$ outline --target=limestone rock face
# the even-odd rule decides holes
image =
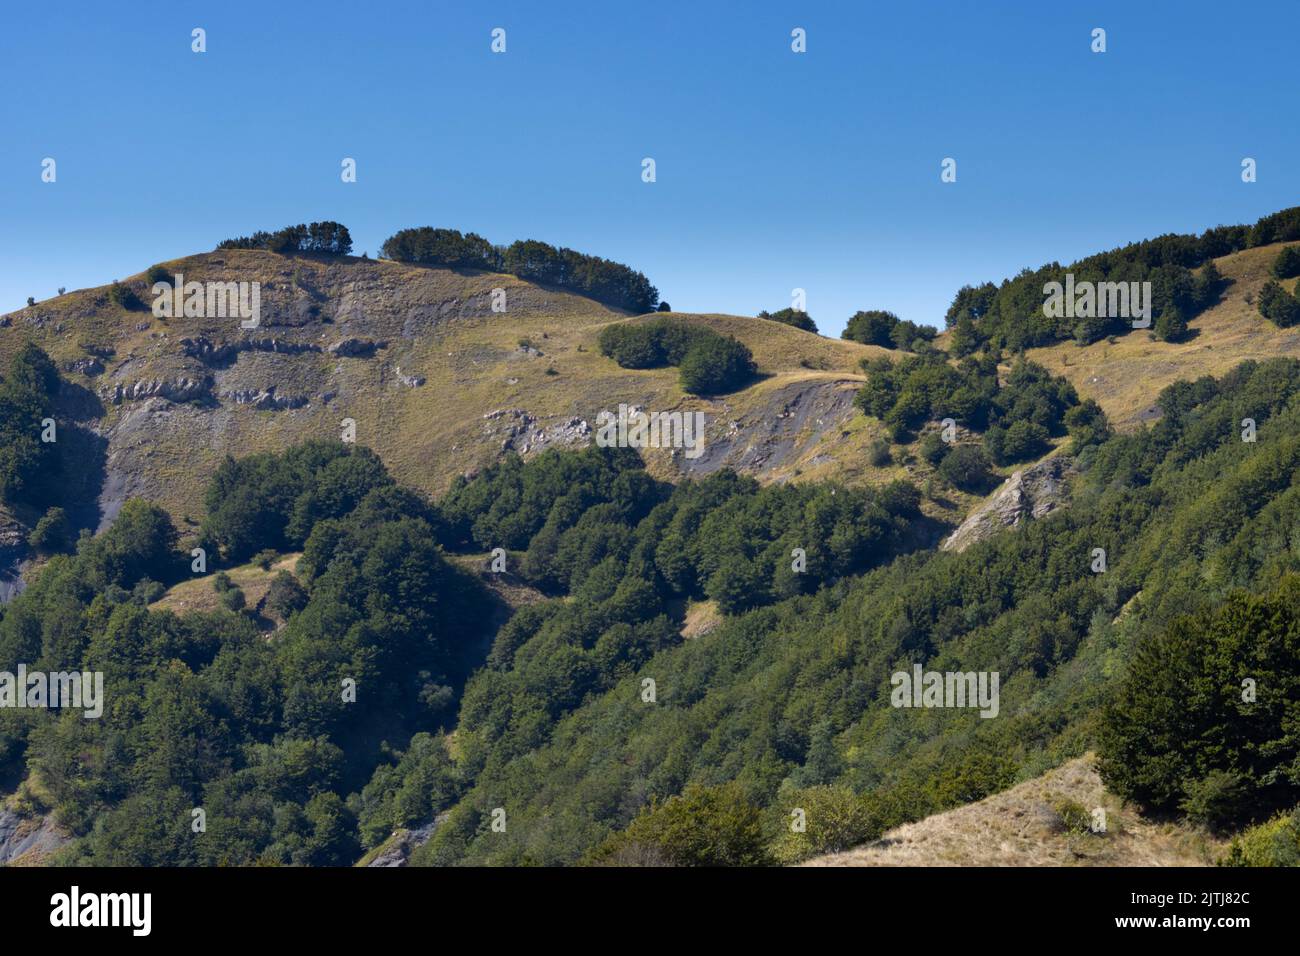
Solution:
[[[124,402],[141,401],[149,398],[160,397],[176,403],[186,402],[208,397],[212,383],[211,377],[195,378],[180,376],[173,379],[144,379],[136,381],[130,385],[118,384],[107,387],[102,393],[112,404],[117,405]]]
[[[1016,527],[1026,520],[1042,518],[1066,504],[1070,480],[1077,473],[1072,460],[1062,456],[1053,456],[1012,475],[941,544],[941,549],[961,552],[973,544],[1010,527]]]
[[[250,405],[260,410],[281,410],[301,408],[307,405],[309,400],[306,396],[294,395],[285,395],[277,393],[276,386],[272,385],[264,389],[237,389],[223,394],[221,399],[239,404]]]
[[[295,355],[307,352],[320,352],[321,348],[314,344],[297,342],[275,337],[251,337],[227,341],[215,341],[204,335],[191,338],[182,338],[180,344],[184,355],[195,358],[209,366],[219,366],[233,363],[241,352],[264,352],[285,355]]]
[[[428,841],[436,829],[450,815],[445,812],[436,816],[434,820],[412,829],[400,829],[392,835],[381,852],[365,865],[369,867],[387,868],[407,866],[410,854]]]
[[[327,350],[331,354],[342,357],[368,357],[374,354],[376,350],[386,347],[387,342],[356,338],[345,338],[337,341],[330,345]]]
[[[55,850],[69,842],[69,836],[48,817],[24,817],[7,810],[0,809],[0,866],[26,858],[33,862],[39,862]]]

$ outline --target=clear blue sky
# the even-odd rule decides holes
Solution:
[[[221,238],[313,219],[339,219],[370,254],[398,227],[433,225],[477,231],[496,243],[532,237],[616,259],[644,271],[678,311],[754,312],[788,306],[792,287],[807,289],[809,313],[832,336],[857,308],[889,308],[914,321],[938,324],[957,287],[1157,234],[1245,221],[1300,202],[1300,129],[1295,66],[1300,49],[1300,2],[1275,0],[1244,5],[1219,2],[679,3],[304,2],[6,3],[0,50],[0,311],[139,271],[155,261],[212,248]],[[358,183],[340,182],[342,157],[358,160]],[[192,54],[190,30],[207,29],[208,53]],[[489,52],[492,28],[507,29],[507,53]],[[1259,182],[1241,183],[1240,161],[1257,159]],[[939,182],[943,157],[958,161],[957,183]],[[1106,28],[1108,52],[1090,53],[1092,28]],[[789,49],[794,27],[807,29],[807,54]],[[40,182],[41,160],[57,160],[57,183]],[[656,159],[658,182],[641,182],[641,159]]]

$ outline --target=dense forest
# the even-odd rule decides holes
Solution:
[[[351,864],[400,827],[438,822],[414,864],[775,864],[868,840],[893,825],[980,798],[1095,747],[1109,788],[1153,811],[1179,813],[1213,828],[1257,825],[1232,849],[1234,862],[1283,862],[1296,829],[1300,624],[1292,610],[1300,582],[1300,363],[1280,358],[1163,390],[1160,421],[1133,434],[1116,434],[1061,381],[1024,362],[1004,382],[978,358],[941,370],[925,350],[871,376],[862,405],[905,429],[946,410],[1012,459],[1041,449],[1007,450],[1013,426],[1030,421],[1049,436],[1068,428],[1079,474],[1069,508],[958,553],[935,551],[920,491],[904,481],[869,490],[828,483],[765,486],[727,471],[673,486],[650,477],[635,451],[597,448],[504,459],[432,502],[397,484],[367,448],[322,441],[225,462],[211,478],[199,538],[182,543],[166,512],[131,500],[107,531],[56,547],[28,589],[0,611],[0,669],[103,671],[108,695],[102,720],[67,711],[0,708],[0,776],[33,811],[52,812],[78,836],[60,861],[114,864]],[[1001,674],[1000,713],[890,707],[890,674],[913,667]],[[39,422],[57,375],[38,349],[22,353],[0,387],[18,422]],[[541,593],[494,632],[494,595],[464,563],[503,553],[506,576]],[[227,568],[302,553],[260,609],[247,607]],[[179,614],[150,607],[168,587],[202,574],[222,596],[218,611]],[[4,466],[15,496],[48,467],[38,450],[19,451]],[[683,638],[685,613],[705,601],[718,609],[715,629]],[[808,814],[803,833],[785,826],[794,807]],[[918,418],[894,412],[919,393]]]
[[[1028,269],[998,285],[991,282],[960,288],[946,314],[947,327],[952,331],[950,350],[958,357],[986,348],[1013,352],[1071,339],[1083,344],[1132,330],[1129,317],[1099,316],[1089,318],[1051,317],[1044,311],[1044,286],[1050,282],[1063,283],[1068,272],[1076,282],[1151,282],[1153,330],[1159,337],[1176,342],[1186,334],[1188,321],[1217,301],[1223,282],[1211,260],[1243,249],[1300,239],[1300,206],[1262,217],[1253,225],[1218,226],[1198,235],[1169,234],[1097,254],[1064,266],[1054,261],[1035,270]]]
[[[472,268],[507,273],[529,280],[579,293],[603,303],[635,313],[653,312],[659,302],[658,291],[643,274],[623,264],[534,240],[519,240],[505,247],[494,245],[475,233],[464,234],[454,229],[423,227],[401,230],[385,241],[381,251],[385,258],[408,263],[456,268]]]
[[[332,221],[323,221],[289,226],[273,232],[258,231],[249,236],[226,239],[218,244],[217,249],[262,249],[278,253],[287,254],[303,252],[336,255],[349,255],[352,250],[352,238],[346,226]]]

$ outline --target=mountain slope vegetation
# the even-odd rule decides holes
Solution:
[[[266,279],[267,327],[245,336],[205,319],[159,319],[94,289],[14,314],[0,334],[10,364],[0,391],[24,440],[48,412],[73,440],[52,450],[18,442],[6,503],[30,525],[51,503],[84,509],[64,528],[51,512],[27,590],[0,609],[0,669],[102,671],[108,693],[102,721],[71,711],[0,708],[0,782],[29,813],[49,815],[72,836],[58,863],[349,865],[381,848],[396,830],[423,833],[411,865],[787,864],[875,840],[888,830],[1002,792],[1096,748],[1102,779],[1117,799],[1228,834],[1246,827],[1235,857],[1257,862],[1284,858],[1287,815],[1299,802],[1295,593],[1300,577],[1300,360],[1230,360],[1232,348],[1214,349],[1215,376],[1173,380],[1145,400],[1157,413],[1107,424],[1129,398],[1092,393],[1056,348],[1193,349],[1198,339],[1152,343],[1145,333],[1006,356],[992,322],[979,352],[955,362],[922,337],[900,350],[822,338],[780,322],[722,316],[637,317],[507,274],[235,247],[164,265],[189,277],[218,276],[231,265]],[[933,548],[995,475],[1047,453],[1068,458],[1073,479],[1052,514],[950,552]],[[620,402],[710,411],[724,453],[690,467],[670,454],[593,447],[579,423]],[[754,364],[727,394],[690,395],[664,355],[636,358],[661,333],[749,354]],[[995,707],[898,707],[894,676],[914,671],[998,675]],[[1192,321],[1192,331],[1235,302],[1247,274],[1224,267],[1222,299]],[[1220,260],[1245,266],[1280,250],[1260,245]],[[84,513],[96,492],[106,520],[95,535]],[[934,436],[942,415],[956,419],[956,446]],[[490,309],[495,288],[514,303],[504,318]]]

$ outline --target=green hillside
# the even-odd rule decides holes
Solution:
[[[1287,860],[1297,802],[1300,544],[1300,360],[1287,332],[1258,313],[1263,267],[1285,246],[1268,242],[1228,253],[1186,335],[1155,343],[1142,331],[1063,345],[1043,326],[1024,355],[1007,349],[1023,288],[1005,284],[975,352],[958,358],[917,340],[908,352],[824,338],[775,320],[718,315],[633,316],[509,273],[231,248],[165,264],[164,273],[261,281],[265,323],[241,332],[229,320],[164,318],[120,304],[145,295],[148,274],[36,305],[0,321],[0,494],[13,518],[4,548],[28,587],[0,608],[0,668],[102,672],[107,692],[103,720],[40,708],[0,708],[0,792],[53,863],[345,865],[394,857],[412,865],[784,865],[864,844],[895,828],[1005,792],[1094,750],[1101,781],[1132,829],[1159,818],[1208,845],[1255,865]],[[707,414],[705,455],[591,446],[597,414],[622,403]],[[916,671],[976,677],[994,698],[940,706],[894,691]],[[753,359],[720,394],[690,394],[682,370],[691,354]],[[937,547],[970,511],[981,519],[956,548]],[[47,416],[59,427],[57,443],[36,437]],[[507,313],[492,312],[493,289],[506,289]],[[1091,808],[1058,811],[1068,830]],[[355,421],[356,442],[339,440],[342,419]]]

